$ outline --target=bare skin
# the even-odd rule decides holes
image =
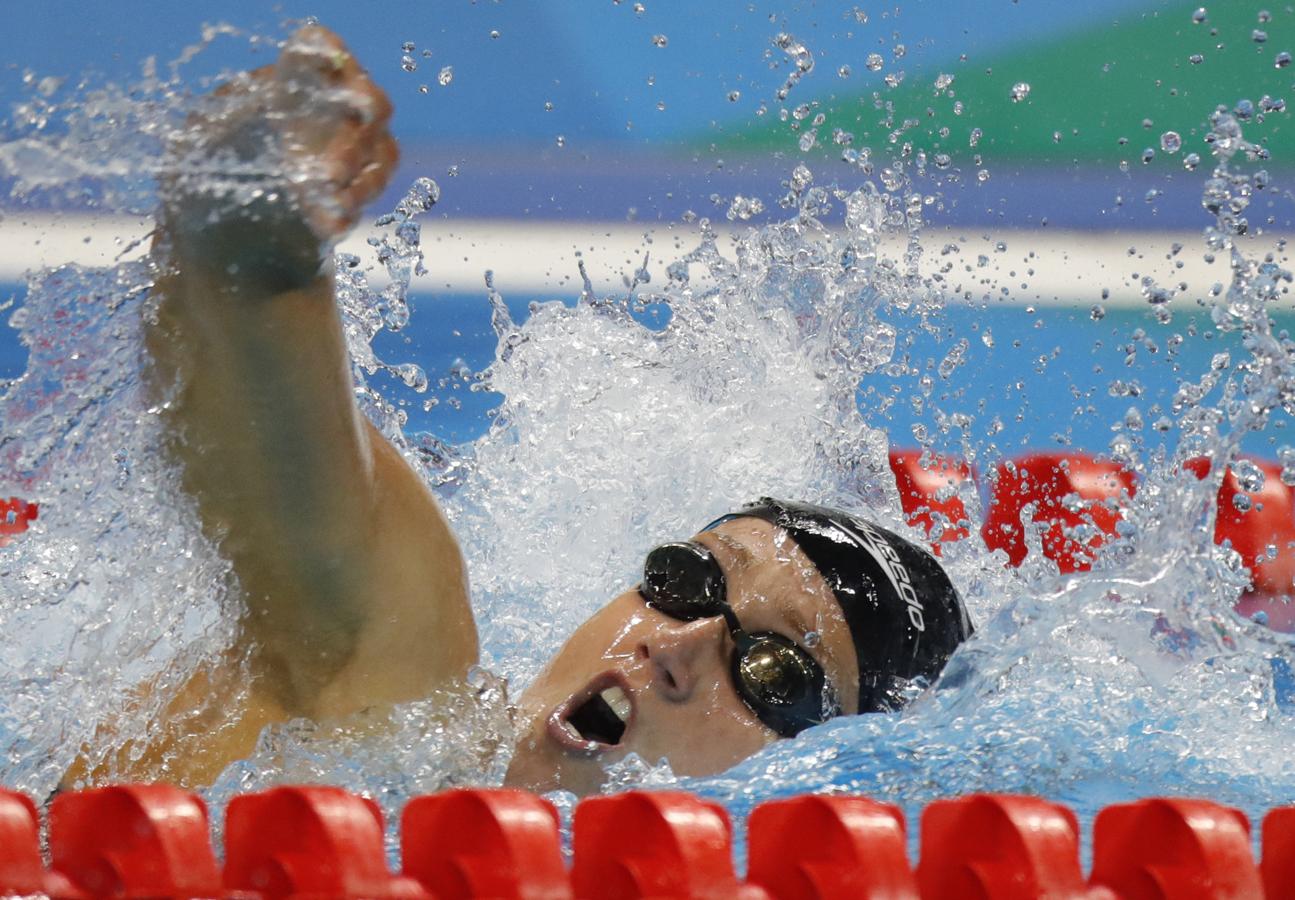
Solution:
[[[94,772],[81,765],[68,774],[69,785],[125,776],[206,785],[230,762],[248,756],[264,726],[298,717],[327,720],[417,699],[462,680],[479,655],[463,560],[452,530],[425,484],[356,408],[331,271],[331,248],[390,179],[398,153],[387,128],[391,106],[334,35],[314,25],[294,35],[277,63],[232,82],[192,123],[191,134],[175,144],[153,253],[159,269],[157,318],[146,330],[154,383],[187,491],[196,499],[204,527],[235,568],[244,604],[239,641],[222,670],[200,673],[175,697],[144,748],[126,745]],[[647,607],[636,589],[620,595],[577,631],[519,702],[521,733],[508,779],[515,786],[588,792],[602,785],[605,763],[636,752],[652,764],[666,758],[681,775],[718,773],[777,738],[740,699],[727,672],[733,644],[719,617],[683,623]],[[738,518],[696,538],[714,552],[728,579],[730,603],[746,628],[778,631],[799,642],[821,664],[847,710],[857,704],[858,672],[848,628],[826,584],[794,544],[765,521]],[[601,748],[571,738],[562,716],[604,683],[622,686],[634,709],[622,740]],[[265,179],[262,192],[236,201],[191,188],[185,177],[255,159],[269,145],[284,167]]]

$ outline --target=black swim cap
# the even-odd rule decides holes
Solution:
[[[859,712],[890,711],[904,705],[904,687],[915,677],[933,681],[959,644],[971,634],[972,627],[964,606],[945,572],[930,553],[885,529],[844,512],[816,505],[762,498],[719,521],[742,516],[758,517],[786,530],[831,587],[843,611],[855,645],[860,676]]]

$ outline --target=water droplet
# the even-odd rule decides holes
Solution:
[[[933,158],[936,168],[943,170],[948,168],[951,164],[951,158],[949,154],[943,153],[936,153]]]
[[[1284,68],[1290,65],[1292,60],[1292,56],[1290,52],[1286,51],[1281,51],[1276,56],[1274,60],[1274,66],[1277,68]]]
[[[1028,97],[1031,90],[1030,84],[1026,82],[1018,82],[1013,85],[1010,95],[1013,102],[1022,102]]]
[[[884,64],[884,58],[879,54],[875,52],[868,54],[865,63],[866,67],[871,71],[879,71]]]
[[[441,86],[448,86],[453,81],[454,73],[452,66],[447,65],[441,68],[437,77],[438,84]]]
[[[955,75],[944,73],[940,73],[935,80],[934,86],[937,91],[941,91],[945,90],[951,86],[955,79]]]
[[[1155,158],[1155,149],[1148,147],[1143,150],[1141,156],[1141,160],[1143,164],[1148,164]]]
[[[413,57],[409,55],[403,55],[400,62],[402,70],[409,72],[414,72],[417,68],[417,63]]]
[[[641,2],[637,2],[633,4],[632,9],[636,15],[640,15],[644,14],[645,10],[645,5]]]
[[[498,39],[500,36],[500,30],[492,29],[489,33],[491,39]]]
[[[841,65],[837,71],[838,76],[843,79],[848,78],[851,74],[851,69],[849,65]]]
[[[655,34],[650,38],[653,45],[659,48],[665,48],[668,44],[668,37],[664,34]]]
[[[1182,141],[1181,137],[1177,132],[1171,131],[1165,131],[1160,138],[1160,146],[1163,151],[1170,154],[1178,152],[1182,145]]]
[[[1207,15],[1207,11],[1203,6],[1195,10],[1192,15],[1192,20],[1194,24],[1200,24],[1206,21]]]
[[[1093,321],[1100,321],[1105,317],[1106,313],[1105,307],[1099,304],[1094,304],[1090,309],[1090,316]]]
[[[663,100],[659,100],[656,105],[656,109],[659,111],[664,111],[666,108],[666,104]]]
[[[969,146],[973,148],[978,145],[983,135],[983,131],[978,126],[971,129],[969,137]]]
[[[1184,168],[1190,171],[1194,171],[1200,163],[1200,156],[1196,153],[1189,153],[1183,159]]]
[[[415,48],[415,43],[410,41],[402,42],[401,48],[404,53],[410,53],[414,52]]]
[[[552,101],[546,100],[544,103],[543,107],[546,112],[554,110],[554,105]]]
[[[986,169],[982,169],[978,171],[976,176],[979,183],[984,183],[988,181],[990,177],[990,172]]]
[[[556,136],[556,143],[558,147],[565,147],[566,139],[564,135],[560,134]]]
[[[1271,21],[1272,16],[1269,10],[1260,10],[1257,15],[1257,19],[1260,24],[1265,24]]]
[[[726,216],[728,220],[733,221],[737,220],[746,221],[762,212],[764,208],[762,201],[758,198],[735,195],[727,211]]]
[[[1268,38],[1268,35],[1266,31],[1259,29],[1254,29],[1252,32],[1251,38],[1253,42],[1262,44],[1266,42]]]
[[[1194,65],[1198,65],[1202,63],[1205,57],[1201,54],[1197,53],[1195,54],[1191,54],[1188,58],[1190,63]]]
[[[426,84],[421,84],[417,87],[420,94],[425,94],[429,93],[429,86]]]

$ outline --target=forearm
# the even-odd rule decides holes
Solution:
[[[366,614],[361,588],[369,574],[355,536],[366,533],[374,504],[372,449],[368,433],[354,405],[346,353],[329,277],[320,276],[301,288],[280,294],[257,291],[245,281],[235,285],[208,277],[198,268],[167,259],[168,272],[159,281],[158,320],[147,331],[157,389],[167,400],[164,410],[171,436],[170,449],[182,467],[185,487],[198,503],[204,525],[233,562],[247,597],[249,630],[270,648],[276,635],[287,634],[313,648],[317,671],[305,680],[324,679],[346,661]]]

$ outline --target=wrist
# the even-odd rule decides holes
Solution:
[[[171,191],[164,197],[159,218],[169,260],[181,270],[197,272],[229,287],[231,291],[275,294],[301,289],[318,278],[332,249],[314,232],[292,200],[277,190],[257,190],[246,199],[209,189],[198,192]]]

